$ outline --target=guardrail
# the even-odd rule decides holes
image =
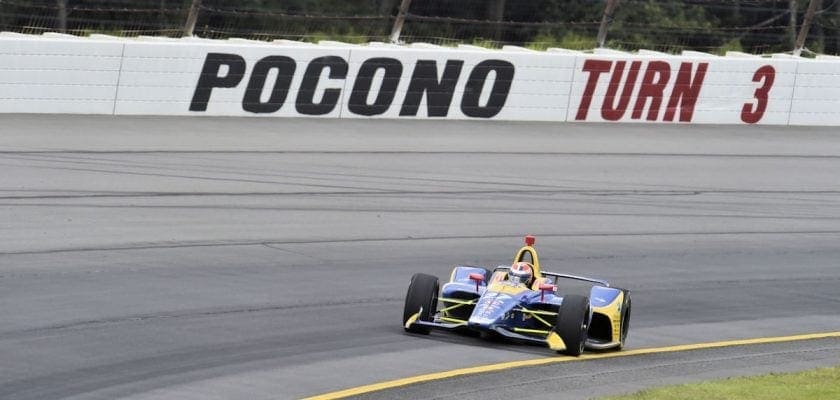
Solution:
[[[145,38],[128,39],[97,35],[86,38],[57,34],[25,35],[0,32],[0,113],[60,113],[134,115],[254,116],[277,117],[471,119],[573,122],[626,122],[803,125],[840,125],[840,57],[825,56],[808,59],[779,54],[768,57],[729,52],[725,57],[689,51],[674,55],[643,50],[633,54],[599,48],[590,53],[559,49],[536,51],[509,46],[497,51],[473,46],[443,47],[419,43],[401,46],[381,43],[354,45],[336,42],[309,43],[285,41],[265,42],[236,39],[229,40]]]

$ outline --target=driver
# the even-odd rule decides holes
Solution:
[[[508,280],[512,285],[517,286],[522,285],[529,286],[533,276],[533,269],[532,265],[526,262],[517,262],[513,263],[508,273]]]

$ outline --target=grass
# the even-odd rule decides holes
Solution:
[[[679,385],[645,390],[629,395],[602,398],[605,400],[759,400],[815,400],[840,399],[840,366],[829,368],[823,368],[796,373],[772,374],[750,377],[724,379],[692,384]]]
[[[545,50],[552,47],[579,50],[587,50],[597,48],[597,42],[595,38],[581,35],[571,32],[559,38],[549,34],[540,34],[536,36],[529,42],[524,44],[524,47],[536,50]]]

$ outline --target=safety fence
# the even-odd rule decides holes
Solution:
[[[316,44],[286,41],[264,42],[243,40],[175,39],[127,39],[96,35],[86,39],[61,34],[29,35],[1,33],[0,44],[0,113],[80,113],[84,114],[374,118],[461,119],[490,120],[808,125],[840,125],[840,57],[825,56],[809,59],[782,54],[766,57],[731,52],[726,57],[690,51],[675,55],[643,50],[631,53],[602,49],[587,53],[557,48],[539,51],[509,46],[497,51],[474,46],[443,47],[429,44],[395,45],[380,43],[357,45],[335,42]]]
[[[36,34],[50,31],[85,36],[95,32],[118,36],[153,36],[217,38],[237,37],[261,40],[285,39],[301,41],[338,40],[357,43],[395,39],[405,43],[472,44],[496,48],[509,44],[538,49],[553,47],[584,49],[599,47],[627,50],[644,48],[676,53],[686,50],[697,50],[722,54],[729,50],[757,53],[785,52],[793,49],[799,35],[806,50],[824,54],[840,54],[840,0],[441,0],[49,0],[0,0],[0,30]]]

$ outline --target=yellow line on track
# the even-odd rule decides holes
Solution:
[[[337,399],[419,383],[461,376],[505,370],[511,368],[528,367],[559,363],[642,355],[687,351],[725,347],[821,339],[830,338],[840,338],[840,331],[809,334],[724,341],[650,348],[646,348],[609,353],[584,354],[579,357],[561,356],[499,363],[451,370],[414,376],[351,388],[309,397],[302,400],[318,400]]]

